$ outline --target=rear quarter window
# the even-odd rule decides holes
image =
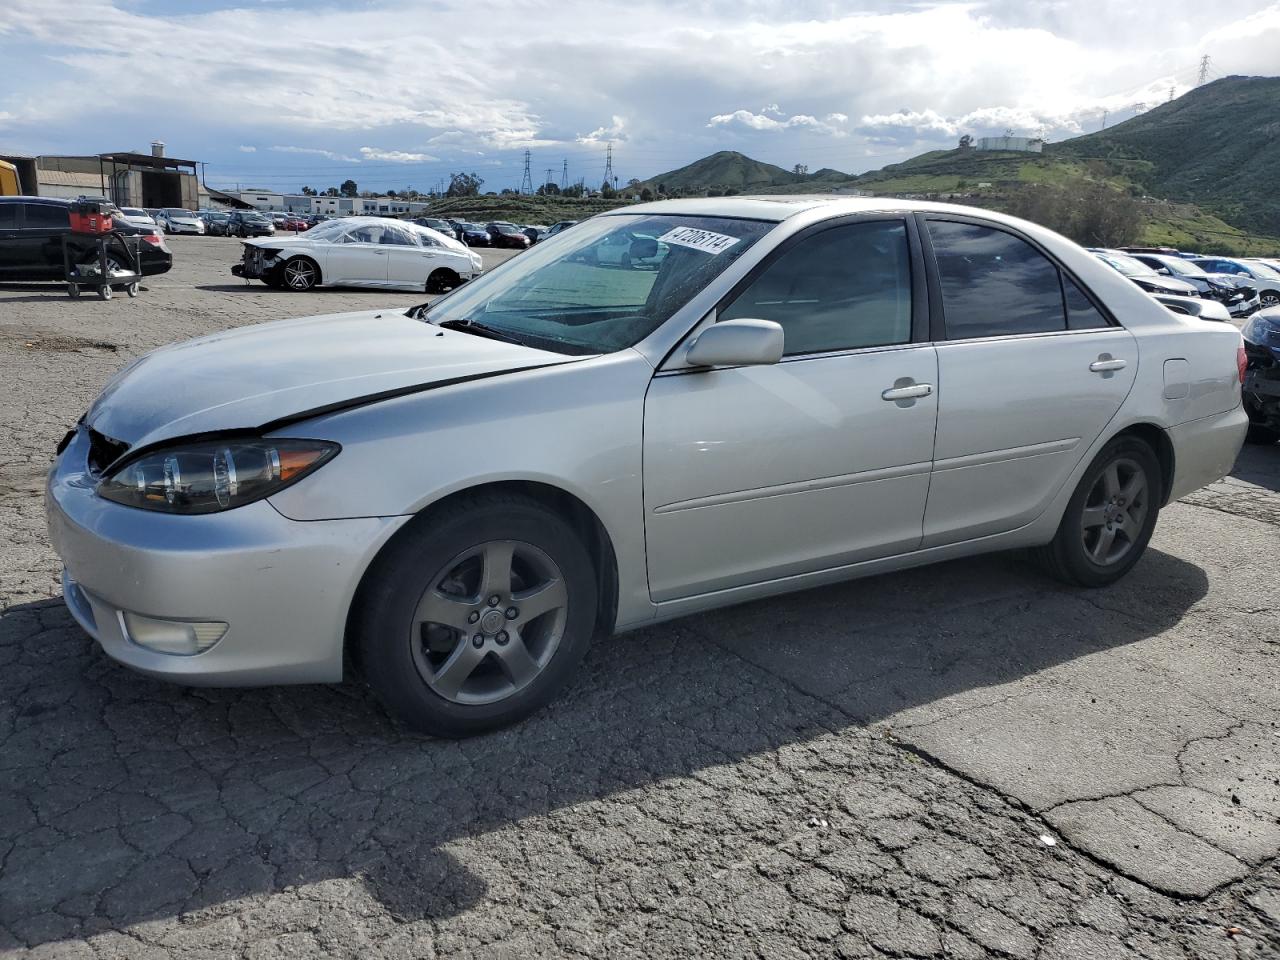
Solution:
[[[69,208],[61,205],[43,204],[26,204],[24,213],[26,229],[69,229]]]

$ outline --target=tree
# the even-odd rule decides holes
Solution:
[[[301,193],[305,196],[316,196],[317,192],[309,186],[304,185],[301,189]]]
[[[561,192],[559,186],[552,182],[548,182],[539,186],[536,191],[536,195],[547,196],[558,196]]]
[[[1115,247],[1131,244],[1139,238],[1145,219],[1145,213],[1139,201],[1111,187],[1096,182],[1066,186],[1029,185],[1014,193],[1007,206],[1007,212],[1050,228],[1086,246]]]
[[[357,183],[351,179],[346,179],[339,187],[340,194],[345,197],[349,197],[353,198],[358,196],[359,192]]]
[[[585,191],[583,185],[579,183],[575,183],[567,186],[561,192],[561,196],[572,198],[578,198],[582,197]]]
[[[614,199],[616,196],[616,190],[610,182],[606,180],[602,184],[600,192],[600,196],[605,199]]]
[[[386,196],[393,199],[398,197],[397,192],[393,189],[388,189],[386,192]]]
[[[640,199],[646,202],[651,201],[655,198],[653,192],[649,187],[644,187],[640,192]]]
[[[450,182],[446,193],[447,197],[462,197],[479,195],[480,187],[485,181],[474,172],[465,173],[457,172],[450,174]]]
[[[803,176],[808,174],[808,167],[804,164],[798,163],[794,165],[792,173]]]
[[[341,196],[339,188],[330,186],[332,187],[327,188],[323,196],[332,197],[337,197]]]

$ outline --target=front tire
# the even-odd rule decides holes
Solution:
[[[297,292],[304,292],[312,290],[320,281],[320,272],[318,264],[306,257],[296,257],[285,262],[281,269],[284,288]]]
[[[441,268],[432,272],[426,281],[425,292],[429,294],[437,294],[445,292],[460,285],[461,281],[457,273],[451,270]]]
[[[514,723],[544,706],[569,682],[591,642],[598,606],[597,580],[590,555],[573,529],[553,512],[530,498],[503,494],[464,498],[415,521],[381,554],[369,571],[353,614],[352,650],[366,681],[389,710],[413,728],[439,737],[464,738]]]
[[[1108,443],[1085,471],[1064,513],[1053,542],[1040,549],[1039,556],[1048,573],[1065,582],[1086,587],[1103,587],[1120,579],[1140,560],[1154,530],[1162,497],[1163,481],[1159,463],[1149,444],[1135,436],[1121,436]]]

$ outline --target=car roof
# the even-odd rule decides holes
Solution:
[[[17,202],[46,204],[50,205],[69,206],[72,202],[72,200],[64,198],[29,196],[10,196],[0,197],[0,202],[7,203],[13,203]],[[91,198],[97,199],[102,203],[102,198]]]
[[[811,219],[864,213],[895,212],[945,213],[977,217],[991,222],[1024,225],[1025,222],[993,210],[931,201],[904,200],[886,197],[856,197],[826,194],[804,194],[800,195],[773,195],[661,200],[619,208],[597,215],[606,216],[645,214],[719,217],[779,222],[810,212],[814,213]]]

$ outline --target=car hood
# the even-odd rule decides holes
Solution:
[[[302,245],[315,246],[326,241],[299,236],[283,237],[269,237],[245,239],[241,241],[245,246],[266,247],[272,249],[279,249]]]
[[[1207,273],[1206,276],[1219,284],[1228,287],[1233,287],[1239,289],[1252,290],[1256,289],[1254,281],[1250,278],[1233,274],[1217,273]]]
[[[1134,278],[1140,285],[1166,293],[1183,296],[1197,296],[1200,290],[1192,283],[1171,277],[1166,277],[1155,274],[1149,274]]]
[[[563,355],[440,328],[410,318],[398,310],[351,313],[276,322],[236,329],[155,350],[126,367],[108,384],[84,417],[88,427],[134,448],[170,439],[233,430],[256,430],[337,409],[466,380],[571,361]]]
[[[198,224],[200,221],[195,218],[179,217],[173,217],[171,216],[166,218],[168,222],[176,224],[187,225],[193,226]]]

